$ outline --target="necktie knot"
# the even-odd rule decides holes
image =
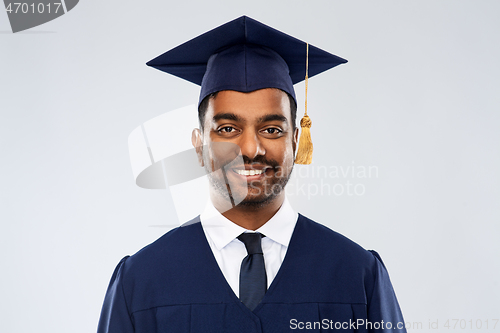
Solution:
[[[248,255],[259,254],[263,254],[263,253],[261,245],[261,238],[265,237],[265,236],[259,233],[243,233],[237,237],[241,242],[243,242],[246,248]]]

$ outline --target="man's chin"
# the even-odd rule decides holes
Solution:
[[[273,201],[269,198],[267,198],[263,200],[248,200],[246,199],[237,204],[236,207],[241,207],[258,209],[264,207]]]
[[[279,193],[274,193],[270,195],[252,195],[250,192],[243,200],[239,201],[237,205],[236,206],[248,207],[261,208],[273,202],[279,195]]]

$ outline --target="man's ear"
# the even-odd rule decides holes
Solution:
[[[195,128],[192,132],[192,144],[196,151],[197,157],[198,155],[198,160],[199,164],[203,167],[204,166],[203,157],[203,143],[202,134],[200,130],[201,129]]]
[[[298,141],[299,131],[298,127],[296,127],[293,134],[293,141],[292,146],[293,144],[293,150],[295,156],[295,154]]]

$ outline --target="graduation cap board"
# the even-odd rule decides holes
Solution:
[[[208,96],[213,93],[224,90],[233,90],[241,92],[250,92],[265,88],[278,88],[289,94],[297,104],[293,85],[306,79],[306,92],[308,78],[348,61],[272,28],[246,16],[242,16],[205,33],[164,53],[148,62],[147,65],[184,79],[201,86],[201,90],[198,105]],[[312,157],[312,145],[309,132],[311,122],[307,114],[307,101],[306,112],[301,122],[302,132],[296,162],[300,164],[310,164]]]

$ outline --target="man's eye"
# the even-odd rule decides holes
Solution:
[[[279,134],[283,132],[280,129],[276,128],[268,128],[263,131],[267,133],[268,134]]]
[[[222,133],[222,132],[225,133],[230,133],[236,130],[233,127],[229,126],[224,126],[226,127],[222,127],[217,130]]]

